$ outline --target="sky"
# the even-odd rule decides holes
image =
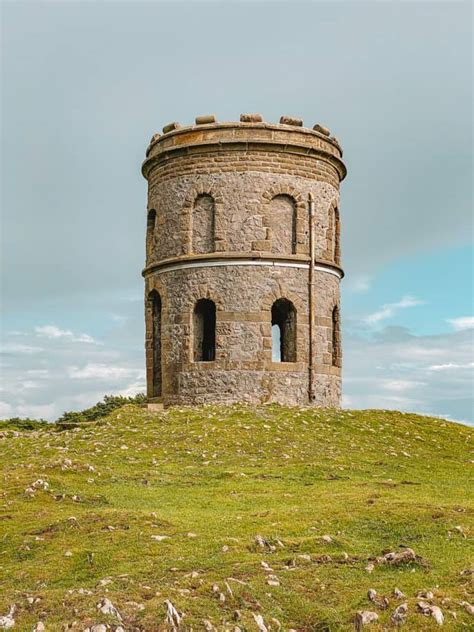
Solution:
[[[191,125],[196,115],[214,113],[222,121],[237,120],[241,112],[261,112],[266,121],[277,122],[282,114],[301,117],[309,128],[318,122],[331,129],[343,146],[348,175],[341,188],[342,258],[346,275],[342,283],[343,363],[343,406],[355,408],[393,408],[473,423],[473,363],[472,68],[472,3],[449,1],[216,2],[2,1],[1,121],[2,125],[1,197],[2,287],[0,417],[29,416],[54,420],[65,410],[78,410],[97,402],[107,393],[134,394],[145,390],[142,268],[145,254],[146,183],[139,170],[149,138],[171,120]]]

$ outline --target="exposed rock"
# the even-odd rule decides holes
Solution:
[[[179,628],[181,624],[182,617],[176,609],[170,600],[165,600],[165,605],[167,606],[167,610],[165,619],[165,623],[171,626],[172,629],[175,630]]]
[[[459,602],[460,607],[461,605],[466,611],[466,612],[472,616],[474,616],[474,605],[470,604],[471,603],[464,601]]]
[[[408,605],[406,602],[399,605],[394,611],[391,616],[391,621],[397,625],[401,625],[405,623],[408,610]]]
[[[428,600],[432,600],[434,597],[433,592],[429,591],[418,591],[416,595],[417,598],[427,599]]]
[[[389,552],[381,556],[376,558],[376,562],[379,564],[401,565],[416,561],[417,561],[417,557],[413,549],[407,548],[400,552]]]
[[[378,620],[380,616],[376,613],[371,611],[358,611],[355,616],[354,622],[356,631],[360,630],[366,625],[368,625]]]
[[[441,610],[438,606],[432,605],[423,601],[419,601],[417,605],[420,611],[426,616],[432,616],[439,626],[444,624],[444,616]]]
[[[169,538],[169,536],[163,535],[152,535],[151,538],[152,540],[160,542],[164,540]]]
[[[269,575],[267,581],[267,585],[272,586],[280,586],[280,582],[277,576],[273,575]]]
[[[259,548],[266,549],[271,551],[275,551],[276,547],[272,545],[260,535],[255,536],[255,543]]]
[[[376,591],[374,590],[376,589],[369,589],[368,592],[368,599],[378,606],[380,609],[384,610],[388,608],[389,604],[389,600],[384,596],[378,596]]]
[[[43,479],[39,479],[30,485],[35,489],[42,489],[46,492],[49,488],[49,483]]]
[[[264,620],[261,614],[258,614],[252,613],[256,624],[260,632],[268,632],[268,628],[266,626],[264,622]]]
[[[9,629],[14,627],[15,623],[13,616],[16,610],[16,604],[12,604],[9,609],[9,610],[8,614],[0,617],[0,628],[3,629]]]
[[[401,591],[397,588],[395,588],[392,593],[395,598],[398,599],[405,599],[406,597],[406,595]]]
[[[321,540],[322,540],[327,543],[332,543],[333,541],[332,537],[330,535],[326,534],[322,536],[321,535]]]
[[[108,598],[103,598],[97,605],[97,609],[103,614],[110,615],[116,617],[121,623],[122,618],[118,610]]]

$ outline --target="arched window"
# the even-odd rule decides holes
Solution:
[[[272,334],[272,360],[278,362],[296,362],[296,310],[293,304],[288,300],[284,298],[280,298],[273,304],[271,312]]]
[[[272,252],[279,254],[291,254],[296,252],[296,204],[294,200],[291,196],[284,194],[280,194],[272,198],[269,205],[267,223],[271,230],[272,248]]]
[[[197,254],[214,252],[215,230],[215,208],[214,199],[208,194],[198,195],[194,203],[192,214],[192,251]]]
[[[153,248],[153,243],[155,234],[156,222],[156,212],[153,208],[148,211],[147,220],[146,245],[146,250],[148,257],[151,253]]]
[[[335,366],[341,366],[341,352],[340,329],[340,321],[339,310],[338,306],[335,306],[332,311],[332,331],[331,335],[332,365]]]
[[[151,333],[152,363],[152,374],[151,397],[161,397],[162,393],[162,307],[160,295],[154,290],[148,295],[148,307],[151,313],[151,323],[150,321]]]
[[[216,334],[216,307],[214,301],[207,299],[199,299],[195,305],[193,319],[194,351],[194,361],[215,361]]]

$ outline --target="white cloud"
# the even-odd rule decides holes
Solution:
[[[352,278],[349,278],[347,285],[347,289],[352,292],[357,293],[367,292],[371,286],[371,278],[367,275],[358,275]]]
[[[344,356],[343,399],[344,405],[356,408],[368,408],[395,409],[433,415],[448,411],[452,419],[473,421],[473,358],[472,337],[468,330],[427,336],[412,335],[407,329],[399,327],[386,327],[370,336],[364,331],[347,333],[344,339]]]
[[[0,418],[3,419],[8,418],[12,416],[13,406],[7,402],[1,401],[0,402]]]
[[[384,383],[383,387],[387,390],[392,391],[401,392],[412,389],[421,387],[422,386],[426,386],[426,383],[418,381],[399,379],[401,380],[392,380]]]
[[[447,371],[467,369],[474,368],[474,362],[463,363],[465,364],[455,363],[448,363],[428,366],[428,370],[433,371]]]
[[[392,317],[399,310],[423,304],[424,302],[417,298],[409,295],[406,295],[397,302],[393,303],[384,304],[381,309],[366,317],[364,320],[368,325],[374,325],[385,319]]]
[[[8,342],[3,345],[3,353],[20,354],[33,354],[41,352],[45,349],[37,346],[25,344],[9,343]]]
[[[138,394],[146,392],[146,384],[144,376],[142,380],[138,380],[132,383],[123,389],[119,390],[116,394],[126,397],[133,397]]]
[[[21,404],[16,407],[16,415],[23,417],[28,417],[38,419],[49,419],[55,414],[56,410],[56,406],[53,402],[48,404]]]
[[[74,366],[68,367],[67,371],[70,378],[75,379],[81,379],[118,380],[125,378],[130,377],[136,373],[136,371],[130,368],[114,366],[109,366],[105,364],[98,364],[90,363],[82,368]]]
[[[87,334],[83,333],[79,334],[75,334],[70,330],[63,330],[54,325],[46,325],[34,328],[39,337],[44,337],[50,339],[59,339],[63,338],[75,342],[81,342],[91,344],[99,344],[94,338]]]
[[[469,329],[474,329],[474,316],[468,316],[464,317],[460,317],[446,320],[453,326],[456,331],[459,331]]]
[[[37,378],[48,378],[50,374],[48,370],[46,369],[29,369],[28,371],[27,369],[27,374],[33,376]]]

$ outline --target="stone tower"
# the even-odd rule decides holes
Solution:
[[[152,138],[141,170],[148,183],[145,287],[147,396],[149,402],[162,402],[165,406],[214,402],[277,402],[293,405],[339,406],[341,390],[340,283],[343,274],[340,263],[339,184],[346,174],[339,143],[324,127],[304,128],[301,120],[282,116],[279,124],[264,123],[260,115],[241,115],[240,122],[219,123],[214,116],[197,117],[194,126],[167,125]]]

